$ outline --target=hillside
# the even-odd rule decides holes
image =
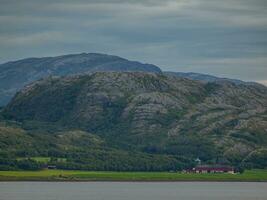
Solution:
[[[119,158],[127,152],[136,152],[126,156],[129,169],[136,169],[133,165],[135,159],[141,160],[139,166],[143,166],[154,161],[153,166],[158,165],[163,169],[182,168],[190,165],[194,159],[198,158],[207,163],[229,163],[237,166],[241,164],[247,167],[266,167],[267,147],[267,88],[260,85],[237,84],[230,82],[215,83],[211,82],[207,83],[153,73],[129,72],[98,72],[93,74],[65,77],[50,77],[36,82],[27,86],[17,94],[9,104],[4,108],[2,113],[4,126],[0,131],[3,136],[6,131],[15,127],[14,120],[19,131],[9,131],[8,138],[13,134],[21,134],[26,141],[48,141],[48,145],[34,143],[23,148],[26,155],[50,155],[55,151],[62,156],[67,157],[74,152],[88,152],[86,156],[91,155],[95,160],[100,155],[92,153],[97,149],[110,155],[118,155],[118,163],[124,163]],[[2,139],[2,152],[18,155],[20,151],[17,144],[4,146]],[[76,143],[68,139],[64,140],[52,139],[56,137],[69,137],[69,132],[76,130],[82,139]],[[87,145],[86,140],[94,141],[91,147]],[[152,160],[151,156],[158,156]],[[162,166],[167,160],[168,164]]]
[[[251,82],[247,82],[235,79],[224,78],[218,77],[211,75],[198,73],[190,72],[164,72],[164,74],[177,77],[183,78],[187,78],[193,80],[197,80],[205,82],[214,82],[218,83],[225,82],[229,82],[237,84],[243,84],[247,85],[256,84],[258,83]]]
[[[126,59],[115,56],[108,55],[104,54],[90,53],[84,53],[80,54],[76,54],[53,57],[33,58],[29,58],[12,62],[5,63],[0,65],[0,106],[6,105],[16,92],[22,88],[26,85],[34,81],[51,75],[54,76],[61,76],[77,74],[90,72],[97,71],[133,71],[156,72],[162,72],[159,68],[153,65],[149,64],[144,64],[134,61],[130,61]]]
[[[6,105],[11,100],[15,93],[27,85],[37,80],[51,76],[62,76],[82,74],[86,74],[92,72],[110,71],[127,72],[144,72],[163,73],[166,75],[194,80],[198,80],[206,82],[217,82],[215,83],[229,82],[237,84],[253,85],[257,83],[249,83],[242,81],[233,79],[221,78],[214,76],[204,74],[194,73],[172,72],[162,72],[160,68],[151,64],[145,64],[135,61],[131,61],[117,56],[95,53],[83,53],[79,54],[64,55],[53,57],[31,58],[0,64],[0,107]]]

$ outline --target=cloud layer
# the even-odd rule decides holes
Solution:
[[[118,55],[131,59],[157,64],[164,70],[181,71],[193,71],[248,80],[265,81],[267,76],[267,0],[164,0],[78,0],[74,1],[70,0],[1,0],[0,13],[0,62],[35,56],[50,56],[70,53],[89,52],[100,52]]]

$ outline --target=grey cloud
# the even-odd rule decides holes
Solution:
[[[100,52],[119,55],[128,58],[156,64],[167,70],[182,71],[193,71],[209,73],[248,80],[266,80],[267,74],[266,58],[267,52],[267,2],[263,0],[170,0],[166,1],[158,0],[71,0],[49,0],[45,1],[37,0],[2,0],[0,10],[0,62],[26,57],[37,56],[49,56],[68,53],[89,52]]]

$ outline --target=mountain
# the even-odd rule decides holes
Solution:
[[[66,55],[54,57],[33,58],[29,58],[12,62],[5,63],[0,65],[0,106],[6,105],[14,95],[18,91],[26,85],[34,81],[51,75],[54,76],[63,76],[84,73],[98,71],[132,71],[155,72],[162,72],[157,66],[149,64],[143,64],[135,61],[131,61],[115,56],[107,55],[103,54],[89,53],[83,53],[81,54]]]
[[[129,60],[116,56],[94,53],[83,53],[79,54],[75,54],[52,57],[35,58],[31,58],[5,63],[0,65],[0,107],[6,105],[17,92],[25,86],[37,80],[51,76],[64,76],[81,74],[93,72],[109,71],[130,72],[144,72],[163,73],[167,75],[190,79],[193,80],[198,80],[208,82],[214,82],[218,83],[225,82],[229,82],[237,84],[243,84],[248,85],[257,84],[234,79],[221,78],[209,75],[196,73],[170,72],[162,72],[160,68],[151,64],[145,64],[138,62]]]
[[[240,80],[236,79],[222,78],[206,74],[197,73],[191,72],[163,72],[167,75],[184,78],[187,78],[193,80],[197,80],[205,82],[214,82],[218,83],[229,82],[237,84],[254,85],[254,84],[259,85],[261,85],[260,84],[253,82],[247,82]]]
[[[114,165],[119,166],[127,158],[127,166],[123,165],[125,170],[138,169],[132,160],[141,159],[138,165],[144,169],[165,170],[163,169],[183,168],[191,164],[194,159],[199,158],[206,163],[229,163],[236,166],[240,165],[258,167],[265,167],[267,163],[267,88],[261,85],[237,84],[227,81],[219,83],[213,82],[203,82],[156,73],[130,72],[96,72],[88,74],[63,77],[50,77],[42,79],[24,87],[2,111],[3,127],[0,131],[2,138],[10,137],[14,134],[19,134],[31,145],[26,145],[22,148],[11,140],[11,145],[1,140],[4,153],[17,155],[58,155],[72,159],[90,155],[100,163],[104,162],[103,158],[114,155]],[[76,162],[84,164],[93,161],[88,158]],[[112,161],[103,164],[109,169]],[[95,148],[106,154],[96,153]],[[90,147],[84,141],[92,141]],[[78,132],[81,136],[75,134],[72,132]],[[129,157],[129,152],[134,152]],[[98,166],[99,170],[104,169]],[[152,160],[157,161],[153,164]]]

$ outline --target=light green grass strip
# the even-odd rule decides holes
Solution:
[[[267,181],[267,170],[248,170],[241,174],[184,174],[180,173],[158,172],[98,172],[94,171],[64,170],[42,170],[40,171],[0,171],[0,181],[11,180],[74,180],[89,180],[126,181]]]

